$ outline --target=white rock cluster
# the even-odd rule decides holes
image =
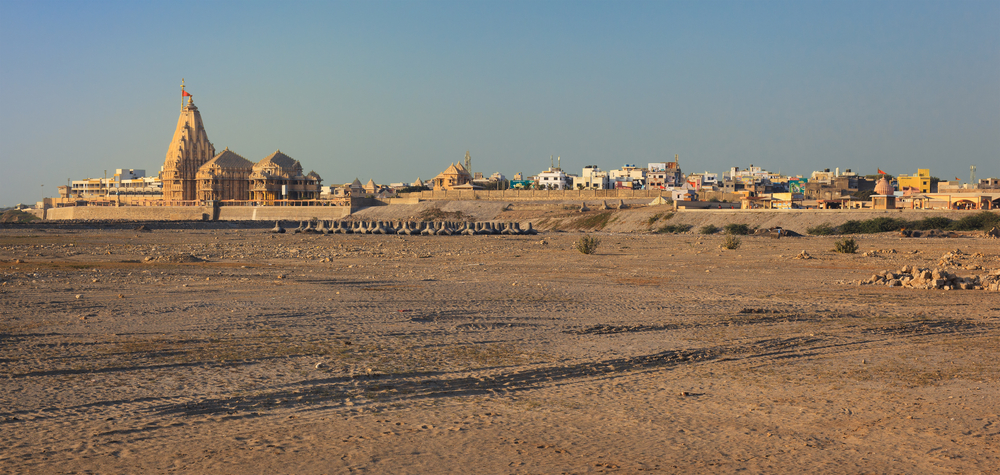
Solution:
[[[919,289],[959,290],[983,290],[1000,291],[1000,269],[984,276],[962,277],[944,270],[916,268],[915,266],[904,266],[898,272],[888,271],[882,271],[873,275],[869,279],[858,281],[856,285],[883,285],[893,287],[903,287]]]

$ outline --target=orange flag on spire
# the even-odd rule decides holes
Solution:
[[[182,90],[182,97],[192,96],[186,90]]]

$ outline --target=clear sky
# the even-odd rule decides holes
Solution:
[[[562,156],[563,169],[576,173],[587,164],[605,168],[669,160],[678,154],[684,172],[715,171],[752,164],[791,175],[838,167],[862,173],[914,173],[924,167],[942,179],[969,178],[969,165],[977,165],[980,178],[1000,175],[1000,1],[797,1],[431,2],[25,1],[0,0],[0,86],[4,95],[0,126],[0,206],[34,202],[71,178],[102,177],[105,169],[136,168],[155,174],[162,165],[177,120],[182,76],[200,109],[211,141],[256,162],[278,148],[319,174],[327,185],[371,178],[381,183],[429,179],[471,150],[474,171],[535,174],[547,168],[550,155]]]

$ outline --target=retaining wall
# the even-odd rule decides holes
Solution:
[[[341,219],[351,214],[351,209],[345,206],[330,206],[291,207],[277,206],[255,207],[224,206],[217,208],[196,206],[188,207],[153,207],[129,206],[115,207],[93,206],[79,206],[77,207],[51,208],[33,213],[46,220],[115,220],[138,221],[208,221],[212,220],[233,221],[264,220],[274,221],[279,220],[304,220],[313,218],[324,219]]]

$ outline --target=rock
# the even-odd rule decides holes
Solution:
[[[80,299],[82,298],[82,294],[76,294],[75,297],[76,299]]]

